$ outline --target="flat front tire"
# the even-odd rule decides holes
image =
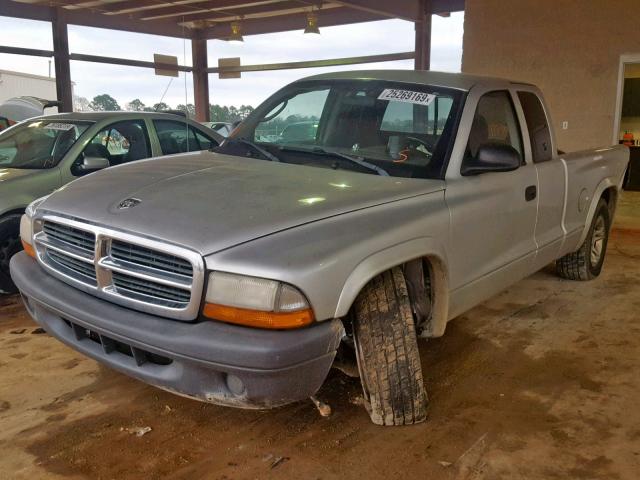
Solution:
[[[361,292],[355,302],[354,335],[357,360],[363,391],[365,405],[373,423],[380,425],[407,425],[421,422],[426,419],[427,397],[424,385],[413,316],[404,275],[400,266],[376,276]]]
[[[590,280],[598,276],[601,272],[605,257],[610,227],[610,219],[608,205],[604,199],[600,199],[596,207],[595,213],[588,233],[584,242],[578,250],[562,257],[556,261],[556,270],[559,276],[566,279],[583,281]]]

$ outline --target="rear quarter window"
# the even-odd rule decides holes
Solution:
[[[553,158],[550,129],[544,109],[540,100],[537,95],[531,92],[519,91],[518,95],[525,117],[531,145],[532,156],[534,163],[538,163],[548,161]]]

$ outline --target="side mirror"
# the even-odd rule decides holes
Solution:
[[[521,166],[521,158],[516,149],[509,145],[491,143],[482,145],[479,148],[476,157],[464,162],[460,172],[464,176],[477,175],[490,172],[504,172],[516,170]]]
[[[92,156],[84,156],[82,163],[80,165],[80,169],[84,172],[94,171],[110,167],[110,163],[108,159],[102,157]]]

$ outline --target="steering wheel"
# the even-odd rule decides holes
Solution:
[[[426,151],[417,149],[417,146],[408,145],[408,148],[414,151],[419,152],[425,155],[430,159],[433,155],[432,148],[434,147],[425,140],[421,139],[417,137],[407,136],[406,139],[407,140],[418,144],[418,146],[423,146]]]

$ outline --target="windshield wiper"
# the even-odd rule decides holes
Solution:
[[[250,141],[243,138],[232,138],[223,143],[238,143],[246,145],[250,147],[256,151],[269,160],[275,162],[280,162],[280,159],[262,147]]]
[[[283,146],[279,150],[288,151],[295,151],[314,154],[317,154],[325,156],[330,156],[346,160],[368,170],[372,171],[381,176],[389,176],[389,173],[385,170],[365,160],[361,157],[350,155],[331,150],[324,149],[320,147],[315,147],[311,149],[299,149]]]

